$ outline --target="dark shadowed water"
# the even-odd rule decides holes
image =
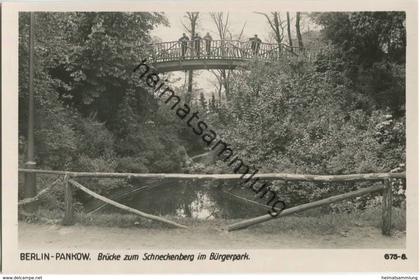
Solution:
[[[140,184],[123,191],[115,191],[115,193],[107,196],[112,199],[130,207],[155,215],[185,217],[200,219],[214,219],[218,218],[229,219],[244,218],[253,217],[267,213],[268,209],[260,206],[251,204],[238,198],[233,196],[227,192],[256,201],[264,205],[264,200],[257,199],[249,189],[242,189],[238,186],[232,185],[234,183],[225,184],[201,181],[190,182],[180,181],[167,181],[149,185],[146,188]],[[87,212],[121,212],[113,206],[106,206],[101,202],[96,200],[92,200],[85,205]]]

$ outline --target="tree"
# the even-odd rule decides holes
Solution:
[[[226,50],[225,47],[227,36],[230,35],[229,39],[233,39],[229,31],[229,14],[228,12],[225,18],[223,12],[219,12],[215,13],[209,13],[218,31],[219,39],[221,40],[221,44],[222,56]],[[225,95],[227,100],[229,97],[229,79],[231,72],[231,70],[220,69],[213,72],[219,82],[219,100],[221,100],[221,93],[222,85],[225,90]]]
[[[259,14],[264,15],[268,23],[274,34],[276,42],[277,42],[279,55],[281,54],[283,41],[284,37],[284,21],[281,20],[280,16],[280,12],[271,12],[271,16],[265,13],[257,12],[257,14]]]
[[[385,58],[390,61],[398,63],[405,63],[406,32],[405,29],[405,13],[401,12],[362,12],[358,13],[316,13],[312,14],[312,18],[323,27],[322,33],[325,39],[329,40],[336,46],[344,50],[346,56],[351,56],[359,62],[365,65],[371,65],[375,62]]]
[[[302,60],[290,58],[287,62],[272,62],[268,68],[266,63],[256,62],[249,68],[250,70],[234,77],[231,86],[231,98],[227,104],[216,111],[218,118],[214,123],[218,132],[239,156],[247,160],[247,164],[256,166],[262,172],[274,172],[320,174],[343,174],[377,172],[387,172],[405,161],[405,118],[389,117],[389,110],[372,107],[367,110],[356,106],[360,101],[362,94],[344,85],[337,84],[337,80],[330,78],[340,73],[339,71],[319,72],[313,63],[304,63],[303,67],[295,67],[302,64]],[[291,196],[289,206],[319,199],[340,191],[345,191],[344,187],[327,183],[320,185],[315,185],[309,190],[300,185],[287,187]],[[286,187],[280,184],[275,187]],[[353,185],[355,189],[361,185]]]
[[[405,102],[405,53],[406,45],[405,12],[349,12],[347,13],[315,13],[310,16],[315,22],[322,26],[322,35],[324,40],[332,44],[333,50],[324,59],[319,61],[319,67],[325,71],[341,71],[342,82],[346,83],[369,98],[372,98],[376,106],[383,108],[390,107],[396,114],[404,114]],[[336,61],[331,64],[327,61]]]
[[[287,14],[287,31],[289,43],[289,45],[291,49],[292,52],[293,50],[293,44],[291,32],[290,16],[289,12],[285,13]]]
[[[204,96],[204,93],[202,92],[200,92],[200,96],[199,101],[200,106],[203,110],[205,113],[207,110],[207,102]]]
[[[298,45],[300,49],[303,49],[304,46],[303,43],[301,32],[300,24],[301,14],[300,12],[296,12],[296,25],[295,23],[296,30],[296,34],[298,41]]]
[[[181,24],[185,27],[184,28],[190,35],[191,41],[194,36],[195,37],[197,25],[198,27],[199,12],[186,12],[185,19],[186,17],[188,21],[188,25],[187,25],[183,23]],[[193,70],[189,70],[188,73],[188,83],[186,101],[188,103],[190,102],[192,97],[193,79]]]
[[[36,30],[36,63],[34,89],[36,111],[35,132],[35,157],[41,168],[47,168],[92,171],[172,172],[181,171],[183,159],[179,146],[194,146],[192,141],[182,129],[182,125],[169,114],[160,108],[158,102],[149,91],[148,87],[133,74],[133,70],[140,60],[149,55],[150,31],[159,24],[168,24],[166,19],[161,13],[100,13],[71,12],[67,13],[36,13],[38,24],[44,28]],[[21,13],[19,19],[19,136],[23,147],[26,141],[26,131],[27,105],[28,41],[29,13]]]

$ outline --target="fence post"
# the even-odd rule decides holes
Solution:
[[[73,206],[72,208],[73,200],[73,192],[71,184],[69,182],[69,176],[66,174],[64,177],[64,200],[65,198],[64,204],[65,210],[64,217],[62,223],[64,226],[68,226],[73,224],[74,220],[73,219]]]
[[[383,191],[382,204],[382,234],[388,236],[392,235],[391,234],[391,228],[392,206],[392,190],[391,179],[385,179],[384,181],[384,185],[385,187]]]

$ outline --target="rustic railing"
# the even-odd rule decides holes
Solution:
[[[338,175],[311,175],[295,174],[275,173],[255,174],[253,178],[259,178],[268,180],[295,181],[318,182],[332,182],[381,181],[382,184],[364,188],[312,202],[289,208],[284,209],[278,216],[274,217],[268,214],[254,218],[245,220],[228,226],[228,231],[242,229],[246,227],[289,215],[336,202],[357,197],[371,193],[381,191],[382,193],[382,233],[385,235],[391,235],[392,198],[391,179],[405,179],[406,175],[403,173],[376,173],[360,174]],[[77,188],[98,199],[106,203],[146,218],[182,228],[187,228],[185,226],[154,215],[148,214],[124,205],[102,196],[90,190],[75,180],[78,178],[142,178],[165,179],[196,179],[219,180],[242,180],[242,174],[183,174],[171,173],[167,174],[157,173],[115,173],[93,172],[78,172],[49,170],[27,169],[18,169],[22,173],[35,173],[48,174],[62,176],[65,188],[65,211],[63,221],[64,226],[73,224],[73,188]],[[41,191],[34,198],[27,198],[18,202],[19,207],[36,201],[52,187],[50,186]],[[55,184],[60,180],[58,179],[52,184]]]
[[[151,44],[152,52],[152,62],[162,62],[197,59],[218,59],[229,60],[234,59],[239,60],[254,59],[267,60],[265,61],[275,60],[285,56],[297,56],[302,55],[308,57],[308,58],[313,57],[313,54],[319,52],[316,50],[289,46],[284,44],[279,45],[270,43],[260,43],[257,48],[252,48],[252,43],[249,41],[227,40],[212,40],[209,44],[204,40],[200,40],[198,44],[195,41],[191,40],[184,43],[184,44],[178,41],[164,42]]]

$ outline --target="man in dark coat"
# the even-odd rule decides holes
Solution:
[[[197,57],[200,57],[201,43],[201,39],[202,39],[197,32],[193,37],[192,39],[194,47],[195,53]]]
[[[208,31],[207,33],[203,38],[205,42],[205,46],[206,52],[208,56],[210,55],[211,45],[212,38],[210,34],[209,33]]]
[[[185,33],[183,33],[183,36],[178,40],[181,44],[181,55],[183,59],[185,56],[186,50],[187,52],[187,47],[189,39],[188,36],[187,37]]]
[[[260,38],[259,39],[257,34],[255,34],[254,37],[250,38],[249,41],[251,41],[251,48],[254,56],[258,54],[261,42],[262,42]]]

